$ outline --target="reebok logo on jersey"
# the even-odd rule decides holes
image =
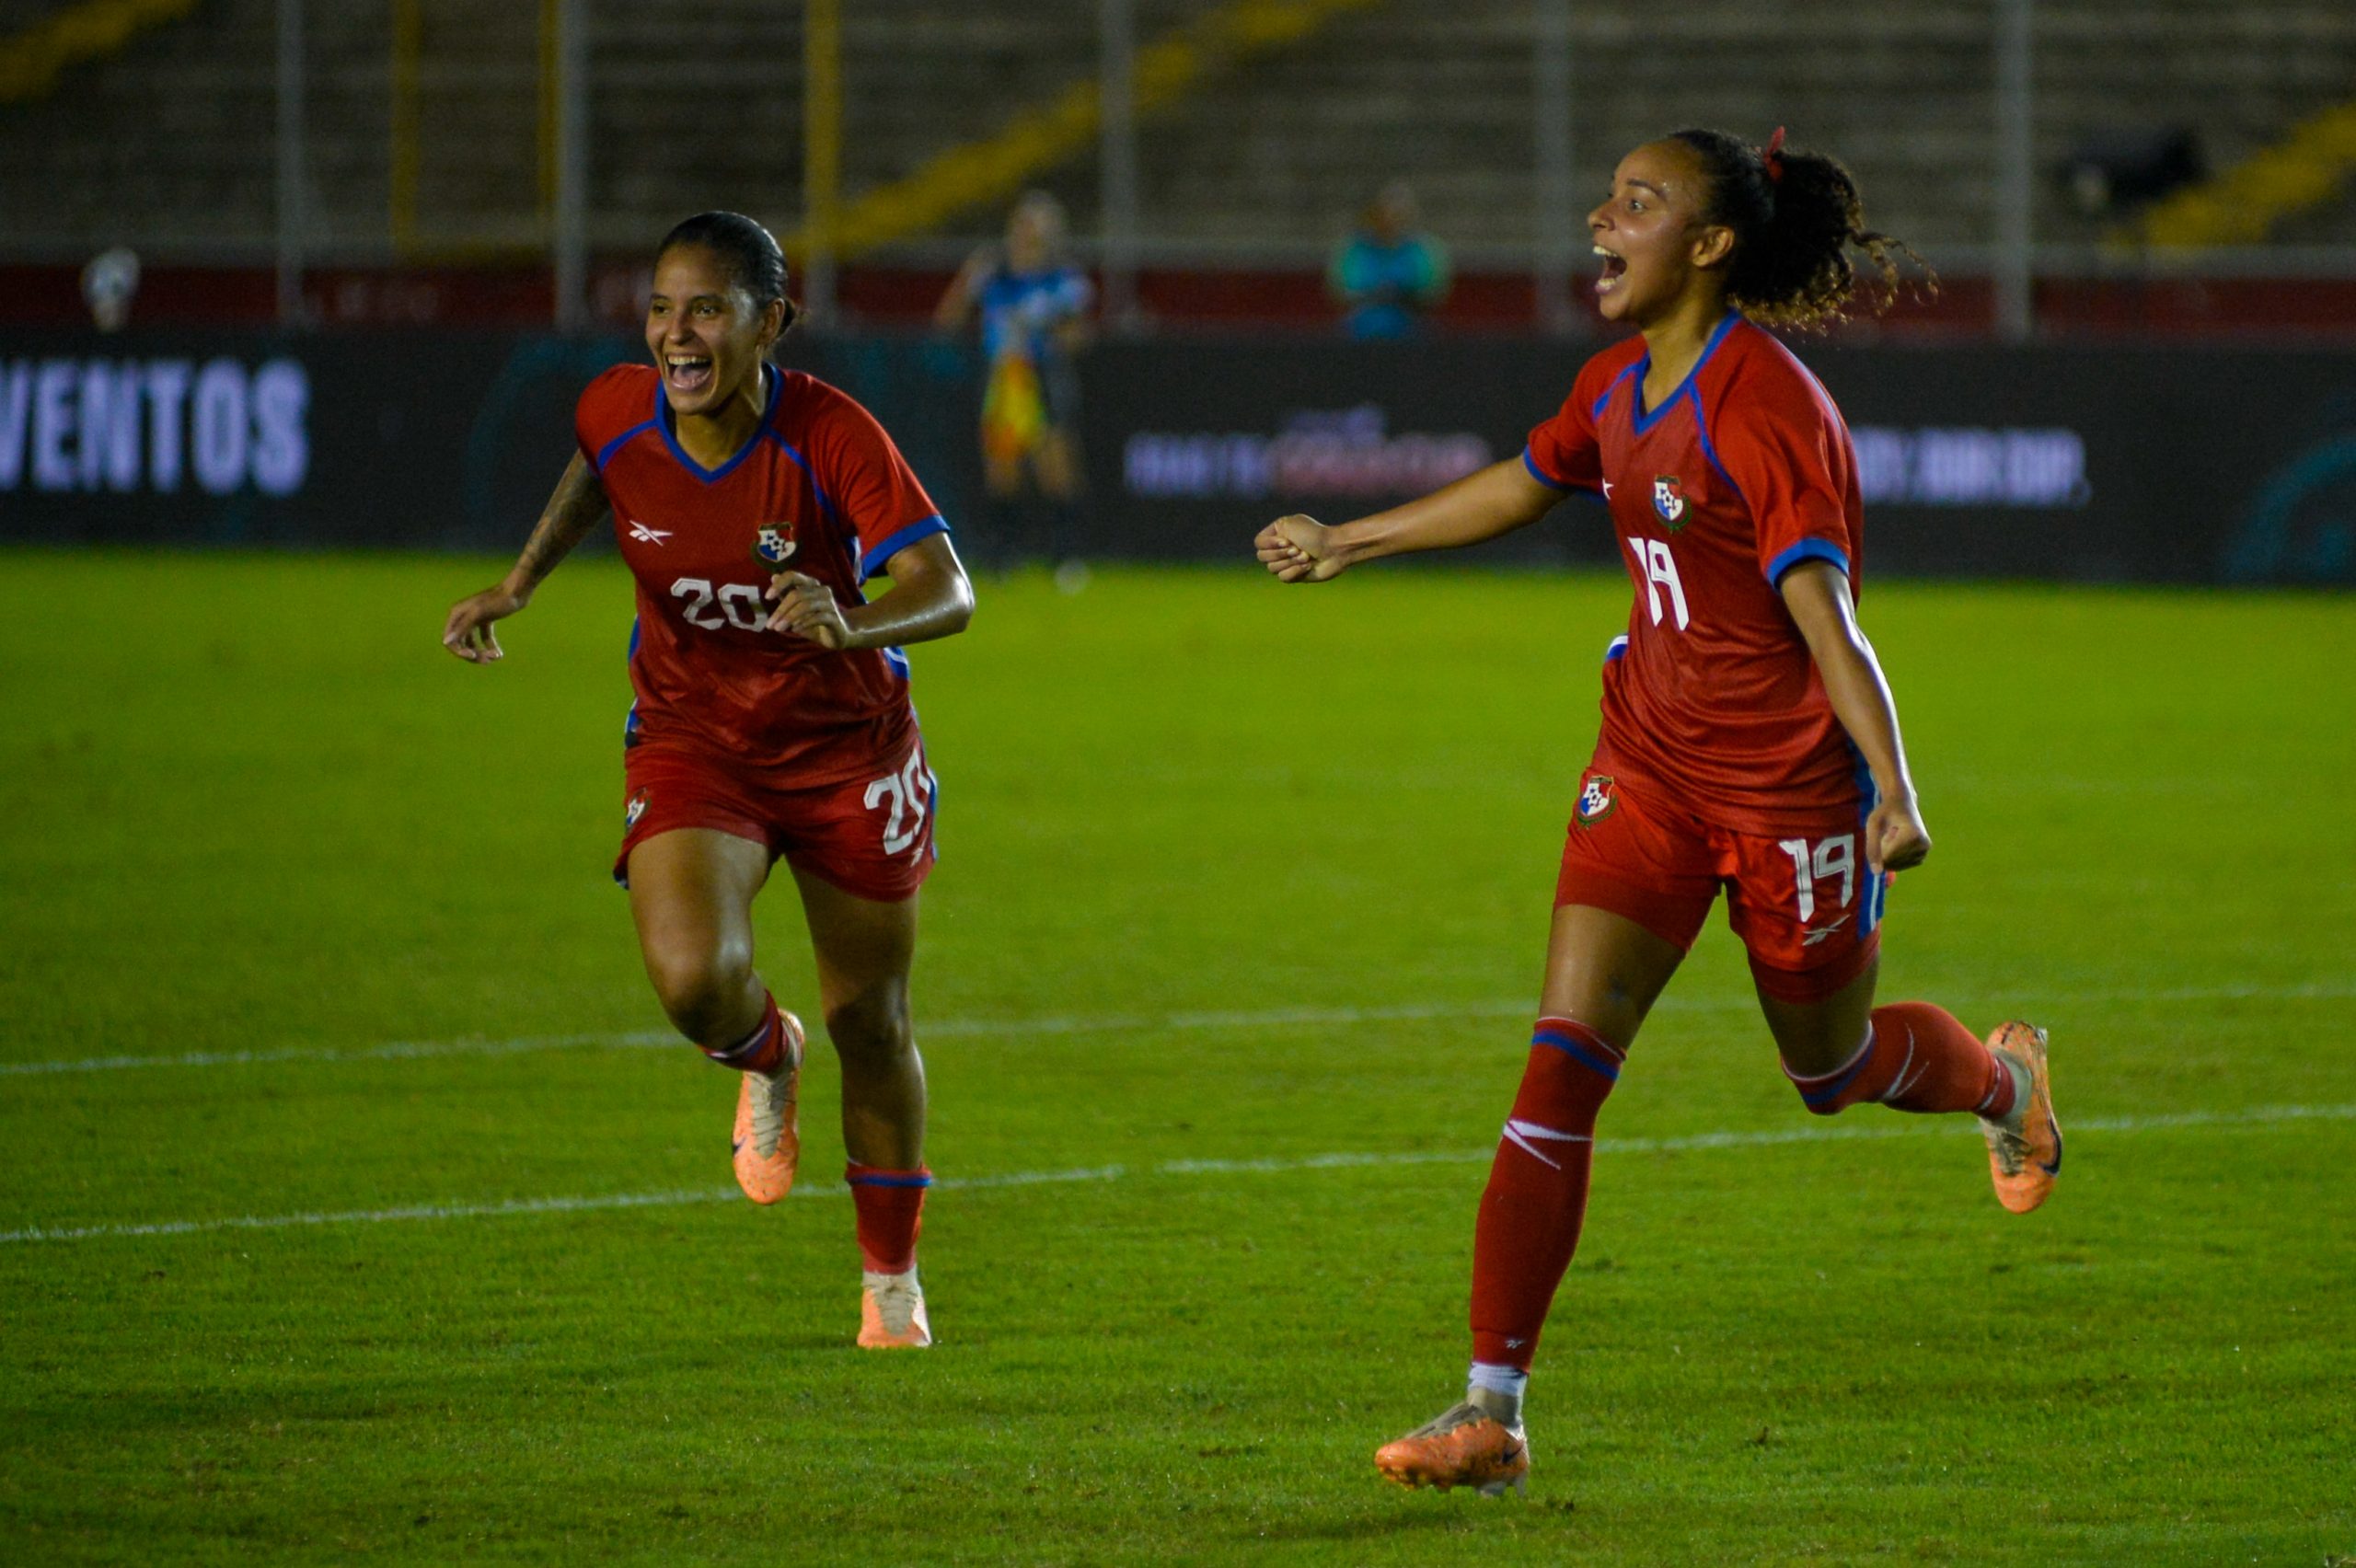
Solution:
[[[676,531],[657,530],[641,522],[633,520],[629,523],[629,531],[631,538],[659,546]]]
[[[773,571],[781,570],[794,555],[799,544],[792,536],[792,525],[790,522],[760,525],[752,550],[753,557],[758,562]]]
[[[1654,510],[1672,533],[1680,528],[1687,506],[1680,478],[1672,475],[1657,476],[1654,483],[1653,495]]]
[[[1575,808],[1574,822],[1581,827],[1592,827],[1611,816],[1617,808],[1616,783],[1611,776],[1590,775],[1583,785]]]

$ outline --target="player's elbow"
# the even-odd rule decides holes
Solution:
[[[970,579],[961,571],[954,574],[947,585],[941,610],[942,635],[953,635],[964,631],[971,623],[976,607],[976,597]]]

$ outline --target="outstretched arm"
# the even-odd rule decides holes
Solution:
[[[934,323],[937,329],[953,333],[963,328],[973,307],[982,279],[989,266],[989,254],[986,248],[973,253],[953,278],[936,305]]]
[[[1493,465],[1403,505],[1340,525],[1326,526],[1299,513],[1277,519],[1254,539],[1259,559],[1282,582],[1325,581],[1362,560],[1409,552],[1458,548],[1485,541],[1538,521],[1561,497],[1561,492],[1538,481],[1519,457]]]
[[[450,610],[442,641],[456,657],[476,663],[490,663],[502,657],[492,624],[524,608],[539,583],[608,513],[608,502],[595,472],[578,452],[572,457],[518,559],[500,583],[463,599]]]
[[[966,628],[973,612],[975,595],[947,536],[937,533],[894,552],[885,568],[894,586],[868,605],[843,606],[825,582],[799,572],[776,573],[766,594],[777,605],[766,623],[768,629],[806,639],[830,650],[899,646],[952,636]]]
[[[1893,697],[1871,645],[1859,628],[1845,572],[1821,559],[1803,561],[1784,574],[1779,590],[1819,670],[1834,712],[1867,763],[1881,798],[1866,824],[1865,848],[1869,866],[1877,873],[1920,865],[1932,847],[1922,819],[1905,758]]]

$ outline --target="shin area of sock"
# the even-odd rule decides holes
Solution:
[[[1867,1039],[1850,1060],[1828,1074],[1805,1076],[1784,1069],[1808,1110],[1830,1115],[1858,1102],[1877,1101],[1903,1111],[1932,1113],[1966,1112],[2000,1116],[2010,1109],[2014,1088],[2012,1075],[1971,1032],[1946,1009],[1926,1002],[1908,1001],[1883,1005],[1872,1011]]]
[[[883,1274],[902,1274],[913,1267],[925,1194],[933,1178],[927,1168],[899,1170],[849,1162],[845,1172],[854,1203],[858,1239],[866,1271]]]
[[[1527,1369],[1559,1282],[1576,1247],[1586,1211],[1596,1116],[1615,1080],[1625,1054],[1584,1025],[1565,1019],[1540,1020],[1511,1115],[1506,1124],[1478,1213],[1471,1316],[1475,1362]]]

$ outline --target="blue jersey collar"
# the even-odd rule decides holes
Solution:
[[[1730,310],[1714,329],[1698,358],[1676,388],[1649,412],[1645,406],[1644,382],[1650,367],[1650,348],[1634,366],[1632,408],[1635,432],[1646,434],[1680,398],[1698,387],[1698,375],[1742,317]]]
[[[655,422],[675,459],[687,471],[707,484],[716,482],[734,470],[757,447],[764,432],[768,429],[781,394],[782,377],[774,366],[765,363],[759,367],[768,385],[758,425],[738,451],[717,467],[707,469],[687,454],[676,437],[676,418],[662,386],[659,369],[655,396]]]

